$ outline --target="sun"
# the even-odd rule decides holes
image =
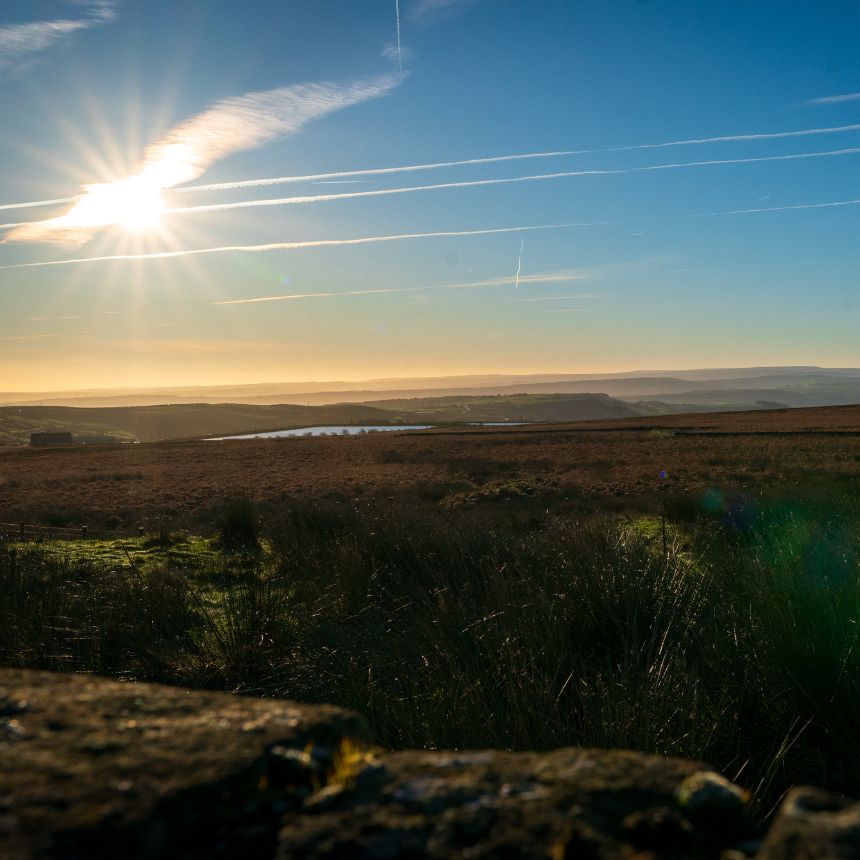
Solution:
[[[87,191],[65,218],[67,226],[87,228],[115,225],[129,232],[140,233],[159,228],[165,208],[160,186],[139,175],[113,182],[88,186]]]

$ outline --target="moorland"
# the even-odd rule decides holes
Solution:
[[[860,794],[856,725],[860,716],[860,406],[635,418],[501,428],[465,427],[359,436],[0,450],[0,521],[91,526],[87,540],[0,544],[0,663],[333,703],[364,712],[381,744],[393,748],[468,748],[547,749],[568,745],[626,748],[705,760],[753,792],[755,812],[764,819],[790,784],[810,783],[851,795]]]
[[[569,374],[494,375],[317,383],[284,383],[118,391],[76,391],[49,393],[0,393],[0,445],[27,445],[31,431],[71,431],[78,443],[145,441],[245,434],[316,425],[371,424],[448,424],[462,422],[563,422],[653,415],[847,405],[860,402],[860,368],[771,367],[767,368],[732,368],[662,372],[628,372],[609,375]]]

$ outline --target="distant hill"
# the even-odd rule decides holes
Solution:
[[[0,445],[26,444],[32,431],[72,431],[79,441],[117,440],[142,441],[243,434],[323,424],[493,422],[564,422],[661,414],[847,405],[860,404],[860,368],[776,367],[674,371],[667,373],[641,371],[608,375],[570,374],[497,375],[398,380],[384,379],[353,383],[296,383],[122,392],[72,392],[54,395],[1,395],[0,403],[29,396],[38,402],[0,406]],[[324,390],[332,385],[344,388]]]
[[[642,414],[642,410],[603,394],[533,394],[430,397],[371,401],[366,404],[390,412],[395,411],[400,414],[412,414],[415,418],[428,422],[450,422],[573,421],[630,417]]]
[[[810,367],[726,368],[596,374],[575,374],[479,375],[447,377],[361,380],[356,382],[303,382],[197,387],[31,393],[0,393],[0,405],[109,407],[213,403],[276,405],[280,404],[325,405],[427,397],[462,397],[490,395],[599,393],[632,401],[658,401],[681,406],[714,404],[714,395],[697,396],[697,392],[760,390],[758,397],[725,395],[721,402],[745,409],[761,400],[809,406],[860,403],[860,368],[828,368]],[[793,393],[787,400],[777,395],[784,390]]]
[[[151,441],[249,433],[322,423],[386,423],[392,420],[392,414],[372,407],[350,404],[334,407],[312,407],[292,405],[274,406],[258,406],[239,404],[191,404],[136,407],[89,408],[29,406],[0,408],[0,444],[28,444],[30,432],[64,430],[71,431],[78,441],[103,441],[106,436],[118,441]]]
[[[520,395],[504,397],[430,398],[416,400],[391,400],[373,404],[339,404],[326,406],[219,404],[186,404],[136,407],[98,407],[34,406],[0,407],[0,445],[27,445],[31,431],[71,431],[78,442],[111,440],[148,442],[161,440],[245,434],[314,425],[529,421],[571,421],[627,417],[642,414],[636,407],[601,394],[576,395]]]

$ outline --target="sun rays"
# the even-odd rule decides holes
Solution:
[[[28,229],[37,231],[40,238],[46,230],[72,234],[95,229],[114,226],[131,233],[139,233],[159,229],[165,208],[160,186],[142,176],[135,176],[113,182],[90,185],[66,215],[19,227],[12,237],[20,241],[25,241],[29,238]]]

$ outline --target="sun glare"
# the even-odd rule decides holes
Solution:
[[[96,227],[116,225],[130,232],[141,232],[158,227],[165,208],[160,187],[140,177],[132,177],[110,183],[89,186],[86,193],[66,218],[68,226],[79,227]]]

